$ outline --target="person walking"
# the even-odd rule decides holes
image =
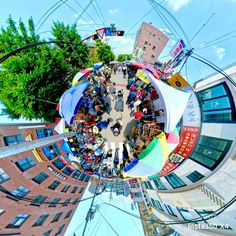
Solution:
[[[122,67],[123,77],[126,78],[127,70],[127,68],[125,64],[124,63]]]

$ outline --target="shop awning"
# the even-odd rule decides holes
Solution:
[[[184,92],[174,88],[155,78],[154,77],[151,73],[148,73],[148,76],[151,83],[156,90],[159,96],[163,103],[164,107],[164,124],[165,122],[164,130],[167,134],[168,133],[172,132],[181,118],[183,114],[188,102],[191,95],[190,93]]]
[[[93,72],[93,68],[87,68],[87,69],[79,71],[74,77],[72,82],[72,86],[73,85],[84,82],[83,80]]]
[[[68,90],[64,92],[60,99],[60,103],[59,101],[60,106],[59,110],[59,114],[64,118],[68,125],[70,125],[72,124],[74,119],[74,115],[78,112],[78,109],[82,100],[83,94],[90,84],[90,82],[83,82],[85,83],[75,85],[73,86]]]

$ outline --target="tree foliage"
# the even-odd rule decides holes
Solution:
[[[108,64],[112,61],[114,61],[115,57],[114,53],[112,52],[111,48],[108,44],[104,43],[99,39],[97,40],[96,41],[97,55],[100,60],[101,61],[106,64]]]
[[[16,55],[9,58],[2,65],[3,69],[0,73],[0,99],[6,107],[4,112],[13,118],[18,118],[22,116],[29,119],[38,118],[42,118],[46,121],[54,121],[56,114],[56,105],[52,103],[58,103],[59,99],[64,91],[70,87],[69,81],[71,81],[75,73],[88,63],[88,54],[89,50],[86,45],[78,45],[81,39],[76,30],[75,24],[73,27],[66,26],[62,23],[54,23],[52,31],[53,33],[53,39],[63,41],[74,42],[70,44],[43,45],[22,51]],[[2,28],[0,34],[0,53],[2,55],[22,46],[41,41],[35,32],[33,20],[29,19],[27,28],[20,19],[18,27],[10,16],[6,29]]]
[[[120,54],[119,56],[118,54],[117,61],[122,62],[127,60],[131,60],[132,58],[132,54]]]

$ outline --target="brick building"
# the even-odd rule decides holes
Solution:
[[[133,54],[134,54],[134,58],[138,60],[139,58],[143,63],[147,63],[154,64],[164,48],[167,43],[169,39],[165,34],[152,25],[145,22],[143,22],[140,27],[137,33],[134,45],[134,49]]]
[[[59,149],[59,143],[53,143],[53,144],[0,159],[0,235],[41,235],[45,236],[52,235],[64,235],[64,234],[69,223],[89,181],[89,176],[79,171],[73,163],[68,162],[66,158],[66,154]],[[0,147],[15,145],[15,144],[54,135],[54,123],[46,124],[41,123],[39,124],[24,124],[0,125]]]

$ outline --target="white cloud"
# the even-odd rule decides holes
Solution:
[[[187,5],[192,1],[190,0],[167,0],[167,3],[170,8],[174,11],[178,11],[179,10],[183,7]]]
[[[219,60],[222,60],[224,57],[226,53],[226,49],[222,47],[219,47],[215,46],[213,47],[217,56]]]
[[[73,13],[73,17],[77,18],[79,16],[76,12],[74,15]]]
[[[119,10],[115,8],[116,9],[108,9],[108,12],[113,15],[114,14],[116,14]]]
[[[134,38],[128,37],[120,37],[116,36],[118,37],[110,37],[109,40],[108,44],[110,45],[112,49],[115,54],[115,55],[124,54],[132,54],[134,45]]]

